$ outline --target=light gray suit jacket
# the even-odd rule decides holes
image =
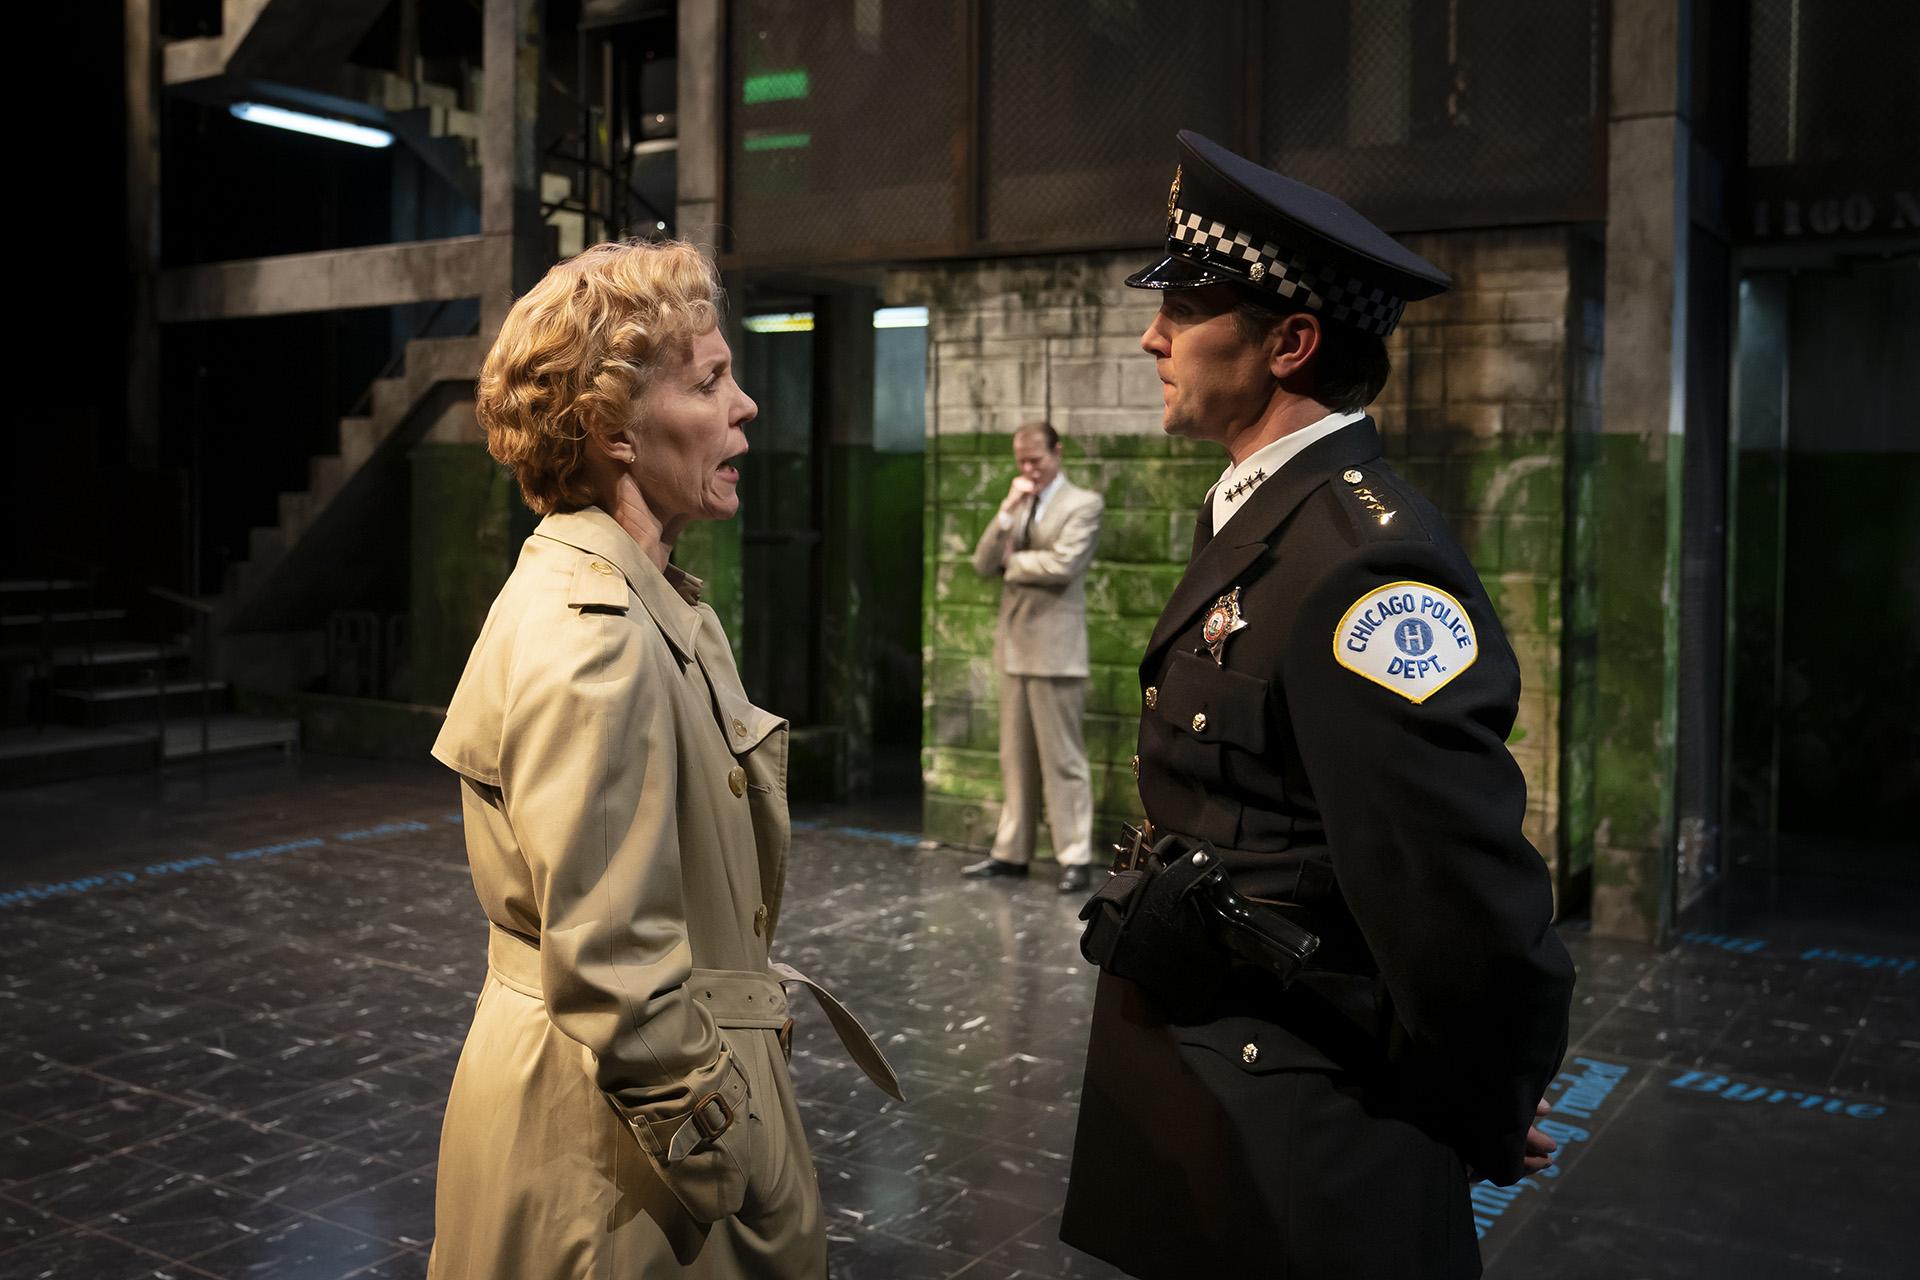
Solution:
[[[1072,484],[1063,475],[1060,487],[1036,522],[1029,546],[1007,555],[1006,548],[1020,529],[1001,529],[997,514],[990,519],[974,551],[973,566],[983,577],[1004,576],[996,634],[995,659],[997,669],[1006,674],[1029,676],[1084,677],[1089,675],[1084,576],[1097,547],[1104,504],[1100,495]]]

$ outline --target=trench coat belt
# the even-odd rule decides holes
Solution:
[[[849,1055],[875,1085],[897,1100],[905,1100],[896,1074],[859,1020],[825,988],[790,966],[775,962],[768,972],[693,968],[686,985],[692,996],[706,1007],[717,1025],[724,1029],[780,1029],[789,1017],[789,1002],[784,983],[805,987],[821,1007]],[[536,999],[542,998],[539,948],[535,944],[496,925],[490,928],[488,959],[490,973],[506,987]]]

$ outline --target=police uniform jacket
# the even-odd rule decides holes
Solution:
[[[748,702],[713,610],[697,601],[698,584],[671,566],[663,574],[606,512],[591,508],[543,520],[490,610],[433,752],[462,778],[466,840],[475,889],[490,924],[489,969],[446,1107],[437,1192],[437,1237],[429,1273],[444,1280],[611,1276],[817,1277],[825,1273],[825,1246],[815,1178],[779,1038],[787,1017],[786,996],[769,962],[789,840],[785,785],[788,724]]]
[[[1203,524],[1189,568],[1160,618],[1140,668],[1143,704],[1137,765],[1141,801],[1156,829],[1211,841],[1224,853],[1240,892],[1277,903],[1326,939],[1311,971],[1282,993],[1262,970],[1238,969],[1205,1008],[1164,1009],[1126,980],[1101,975],[1062,1238],[1145,1278],[1199,1275],[1448,1277],[1480,1274],[1465,1167],[1504,1185],[1519,1178],[1531,1114],[1564,1053],[1573,969],[1551,928],[1550,876],[1523,834],[1524,780],[1506,748],[1520,689],[1515,661],[1479,579],[1432,506],[1384,463],[1373,422],[1365,418],[1310,445],[1253,492],[1216,537]],[[1228,633],[1217,664],[1202,635],[1216,603],[1235,589],[1242,629]]]

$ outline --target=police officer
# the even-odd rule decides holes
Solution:
[[[1109,972],[1100,977],[1062,1238],[1139,1276],[1458,1277],[1481,1274],[1467,1187],[1472,1175],[1507,1185],[1546,1162],[1550,1145],[1530,1124],[1565,1049],[1573,967],[1552,929],[1549,872],[1521,832],[1525,781],[1505,747],[1521,690],[1514,657],[1480,581],[1435,508],[1384,461],[1377,428],[1364,412],[1390,371],[1383,341],[1410,302],[1445,290],[1449,279],[1342,203],[1184,131],[1168,211],[1167,256],[1126,283],[1162,291],[1162,308],[1141,339],[1163,382],[1164,431],[1221,445],[1230,462],[1200,508],[1192,561],[1157,623],[1140,668],[1143,706],[1136,771],[1146,815],[1157,832],[1208,843],[1230,870],[1233,887],[1318,934],[1322,946],[1291,986],[1255,964],[1233,962],[1194,1000],[1169,1001]]]

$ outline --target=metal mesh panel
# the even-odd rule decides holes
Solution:
[[[1753,166],[1856,164],[1909,168],[1916,162],[1916,136],[1920,134],[1920,78],[1915,75],[1916,56],[1920,54],[1920,7],[1907,0],[1858,0],[1841,6],[1811,0],[1751,0],[1749,38],[1748,161]]]
[[[737,251],[753,255],[792,252],[807,258],[861,256],[858,250],[890,251],[954,239],[960,232],[956,140],[966,116],[964,8],[931,0],[733,0],[731,18],[729,218]]]
[[[1234,144],[1244,63],[1239,0],[1190,0],[1176,7],[1139,0],[1091,0],[1087,3],[995,3],[988,8],[985,120],[985,238],[998,242],[1150,243],[1164,235],[1164,209],[1157,195],[1171,178],[1177,129],[1190,128]]]
[[[1290,0],[1272,7],[1266,20],[1261,159],[1287,175],[1337,193],[1392,229],[1598,217],[1604,210],[1603,132],[1604,110],[1602,0],[1535,0],[1519,5],[1488,0]]]

